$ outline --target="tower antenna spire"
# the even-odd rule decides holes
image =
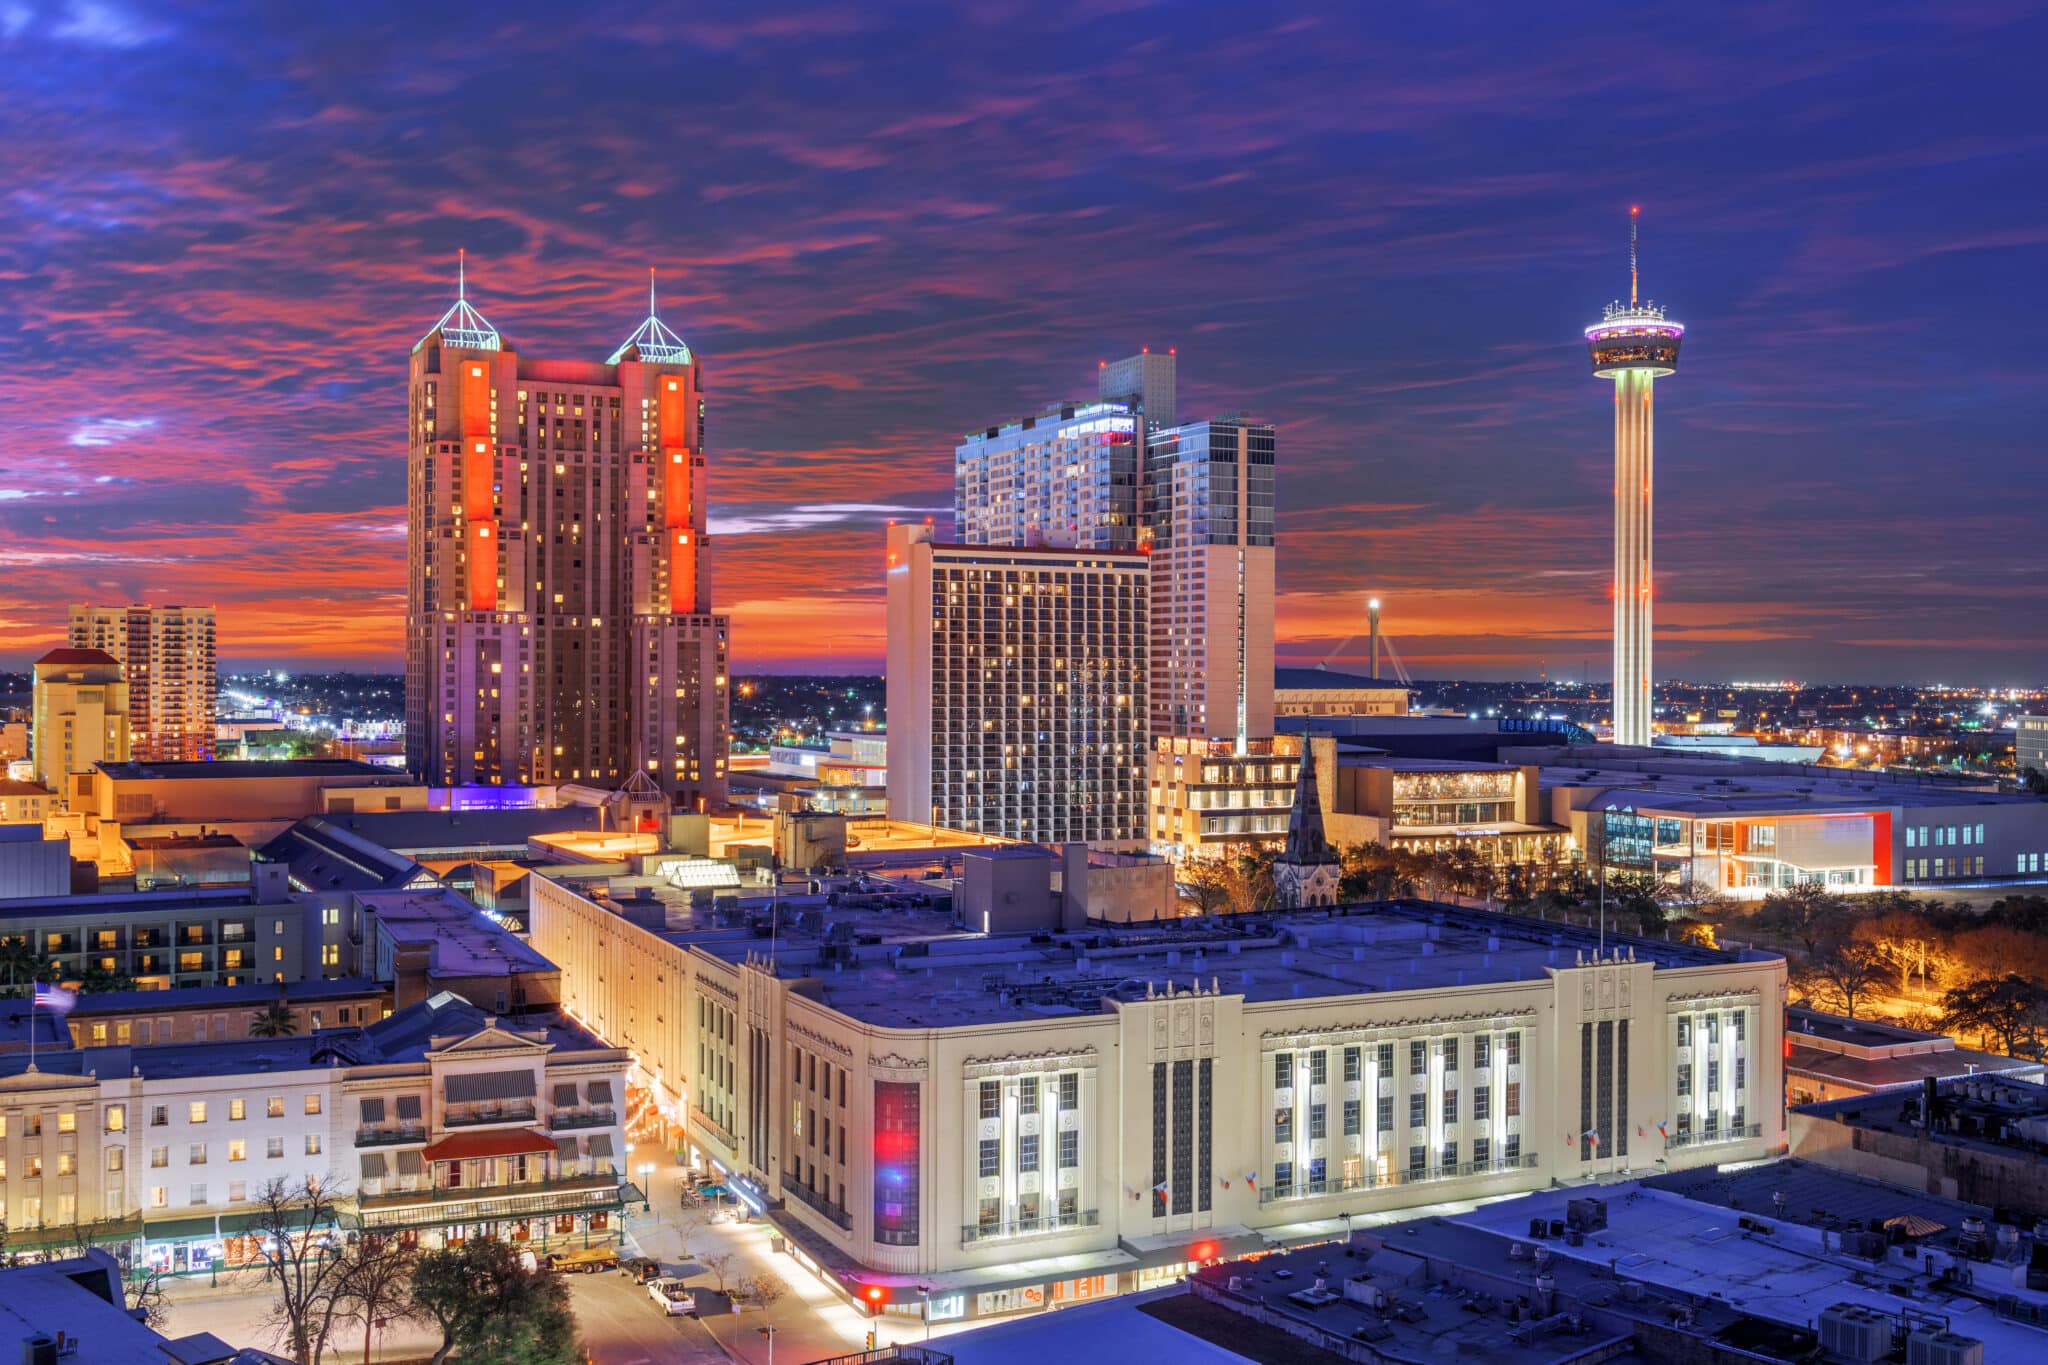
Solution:
[[[458,301],[466,300],[466,249],[458,247]]]
[[[1632,206],[1630,212],[1630,254],[1631,276],[1631,308],[1639,305],[1637,238],[1639,211],[1639,206]]]
[[[650,318],[657,313],[656,304],[655,279],[656,272],[654,267],[649,267],[649,284]]]

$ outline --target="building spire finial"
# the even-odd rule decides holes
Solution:
[[[458,247],[458,301],[466,300],[466,248]]]
[[[649,313],[650,317],[656,316],[657,312],[656,301],[656,269],[650,265],[649,272]]]
[[[1637,245],[1637,235],[1640,206],[1632,206],[1630,212],[1630,253],[1631,275],[1631,307],[1638,306],[1639,283]]]

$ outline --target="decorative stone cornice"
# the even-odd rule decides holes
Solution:
[[[868,1060],[871,1067],[886,1071],[925,1073],[930,1065],[925,1059],[905,1057],[892,1051],[879,1055],[869,1054]]]
[[[1666,1013],[1675,1013],[1687,1008],[1710,1008],[1740,1005],[1761,1005],[1762,992],[1755,988],[1744,989],[1729,989],[1670,995],[1666,1003]]]
[[[962,1075],[972,1078],[1021,1075],[1066,1070],[1094,1070],[1099,1066],[1097,1049],[1091,1045],[1080,1050],[1066,1053],[1010,1054],[999,1057],[969,1057],[962,1062]]]
[[[1404,1020],[1373,1024],[1336,1024],[1266,1031],[1260,1035],[1266,1051],[1281,1046],[1293,1046],[1406,1041],[1452,1033],[1469,1033],[1474,1025],[1485,1025],[1495,1029],[1527,1027],[1538,1013],[1533,1007],[1520,1010],[1437,1017],[1424,1020]]]
[[[813,1031],[792,1020],[784,1020],[787,1031],[833,1051],[850,1060],[854,1055],[852,1049],[841,1041]]]
[[[699,985],[704,986],[734,1003],[738,1003],[738,994],[733,988],[714,978],[708,977],[700,972],[693,972],[693,979]]]

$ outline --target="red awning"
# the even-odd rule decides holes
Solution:
[[[513,1129],[452,1134],[426,1147],[423,1153],[426,1160],[437,1162],[524,1155],[552,1155],[558,1150],[553,1140],[533,1130]]]

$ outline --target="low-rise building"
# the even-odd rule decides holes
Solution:
[[[72,869],[69,840],[61,838],[47,838],[42,824],[0,824],[0,924],[4,924],[10,908],[8,902],[65,895],[71,889]]]
[[[2048,1217],[2048,1087],[2002,1075],[1923,1081],[1919,1087],[1883,1091],[1796,1107],[1788,1113],[1788,1143],[1792,1155],[1857,1175],[1985,1205],[2031,1218]]]
[[[1850,892],[1892,888],[2038,882],[2048,878],[2048,801],[1953,782],[1697,756],[1608,755],[1577,750],[1528,752],[1541,761],[1552,820],[1572,828],[1576,844],[1611,872],[1647,874],[1740,897],[1760,897],[1777,888],[1812,882]]]
[[[90,968],[129,977],[142,989],[295,981],[324,972],[344,976],[343,950],[348,946],[339,911],[330,920],[320,908],[288,893],[281,875],[265,875],[244,886],[75,895],[59,894],[0,900],[0,939],[21,938],[36,952],[54,959],[64,980],[76,981]]]
[[[1865,1181],[1794,1161],[1687,1171],[1592,1187],[1566,1188],[1335,1236],[1344,1242],[1251,1261],[1204,1265],[1190,1276],[1189,1294],[1146,1304],[1148,1315],[1205,1338],[1283,1343],[1289,1359],[1369,1362],[1468,1359],[1511,1365],[1561,1365],[1592,1360],[1645,1361],[1665,1365],[1748,1365],[1755,1361],[1936,1362],[1969,1365],[2025,1359],[2039,1350],[2039,1321],[2048,1303],[2030,1266],[2034,1244],[2014,1227],[1992,1233],[1983,1207]]]
[[[38,783],[4,777],[4,768],[0,768],[0,824],[32,824],[40,826],[47,817],[58,812],[55,793]]]
[[[394,1004],[401,1009],[420,999],[451,991],[503,1015],[554,1009],[560,1002],[560,973],[555,964],[460,895],[444,888],[359,893],[353,896],[352,930],[363,942],[363,970],[376,981],[393,983]]]
[[[1071,933],[963,934],[949,916],[900,907],[805,915],[785,900],[771,940],[745,917],[552,874],[535,879],[533,941],[562,966],[566,1008],[633,1052],[694,1151],[776,1224],[833,1288],[870,1310],[925,1286],[964,1294],[963,1316],[988,1316],[1051,1301],[1069,1279],[1135,1287],[1143,1269],[1186,1259],[1189,1243],[1279,1236],[1295,1225],[1619,1174],[1661,1161],[1677,1167],[1757,1159],[1781,1148],[1783,959],[1661,942],[1608,939],[1547,923],[1408,902]]]
[[[1924,1080],[1971,1076],[2008,1077],[2039,1083],[2048,1078],[2048,1063],[1959,1048],[1952,1036],[1866,1020],[1858,1020],[1795,1005],[1787,1011],[1787,1101],[1794,1105],[1917,1086]]]
[[[205,821],[215,824],[297,819],[326,812],[424,809],[429,791],[404,774],[350,759],[98,762],[92,766],[84,808],[101,819],[124,825]]]
[[[1247,740],[1241,752],[1233,740],[1163,737],[1154,739],[1148,775],[1148,825],[1150,851],[1168,858],[1213,857],[1260,847],[1276,847],[1285,839],[1291,802],[1305,739],[1301,734]],[[1317,736],[1312,742],[1323,746],[1324,772],[1333,767],[1335,740]]]
[[[445,992],[362,1027],[328,1029],[301,1036],[159,1046],[85,1047],[48,1057],[0,1056],[0,1191],[11,1250],[73,1245],[83,1236],[102,1246],[130,1245],[139,1263],[178,1274],[244,1264],[258,1256],[260,1191],[269,1181],[323,1181],[340,1190],[340,1234],[356,1228],[392,1232],[428,1246],[485,1234],[536,1247],[616,1238],[618,1214],[627,1201],[620,1104],[627,1058],[559,1015],[535,1014],[507,1021]]]
[[[80,1048],[236,1040],[257,1036],[256,1028],[275,1028],[274,1007],[282,1005],[289,1035],[302,1036],[329,1027],[347,1027],[370,1023],[390,1013],[390,989],[364,977],[192,988],[170,991],[160,989],[80,994],[63,1019],[73,1043]]]
[[[237,1349],[209,1332],[170,1339],[148,1326],[139,1308],[129,1306],[124,1268],[110,1252],[94,1247],[67,1258],[12,1264],[0,1269],[0,1340],[19,1343],[23,1365],[288,1365],[285,1358],[252,1348]]]
[[[1278,668],[1274,677],[1274,710],[1276,717],[1403,716],[1409,714],[1410,688],[1376,679],[1317,668]]]

